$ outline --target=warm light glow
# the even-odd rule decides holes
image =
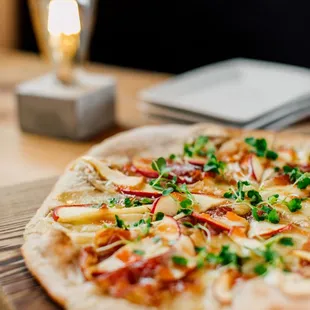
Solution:
[[[49,4],[48,23],[48,32],[54,36],[58,36],[62,34],[67,35],[78,34],[81,29],[78,6],[76,0],[52,0]]]

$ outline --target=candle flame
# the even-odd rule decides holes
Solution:
[[[54,36],[58,36],[62,34],[66,35],[79,34],[81,30],[81,27],[78,6],[76,0],[51,0],[49,4],[48,17],[48,32]]]

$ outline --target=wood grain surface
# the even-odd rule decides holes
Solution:
[[[31,275],[25,265],[21,253],[20,248],[23,243],[23,234],[25,226],[48,194],[56,181],[56,177],[43,180],[7,187],[0,189],[0,310],[58,310],[60,309],[45,293],[38,283]]]

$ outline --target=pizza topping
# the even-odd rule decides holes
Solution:
[[[258,157],[265,157],[269,159],[274,160],[278,158],[278,154],[271,150],[267,148],[267,143],[266,139],[256,139],[253,137],[247,137],[249,138],[245,138],[245,142],[249,145],[252,146],[255,152]]]
[[[238,276],[240,276],[238,272],[235,271],[237,270],[233,270],[229,269],[231,270],[227,270],[220,274],[220,276],[214,281],[213,288],[214,295],[217,300],[223,304],[230,304],[232,300],[233,295],[231,289]]]
[[[53,221],[71,236],[70,230],[76,229],[75,233],[88,232],[85,225],[93,225],[89,245],[81,250],[80,266],[86,279],[98,285],[102,291],[118,298],[125,298],[132,302],[149,306],[159,306],[166,297],[169,290],[169,296],[193,289],[194,282],[207,272],[214,273],[214,277],[208,284],[214,299],[223,307],[232,303],[232,289],[237,281],[246,281],[251,278],[261,276],[267,281],[277,270],[297,272],[305,276],[304,268],[310,264],[310,252],[306,245],[310,230],[309,221],[310,209],[306,201],[307,187],[310,183],[309,170],[306,162],[304,167],[292,167],[288,161],[284,167],[282,152],[278,161],[272,162],[278,158],[278,154],[269,149],[266,139],[249,137],[244,140],[240,137],[218,140],[204,136],[200,136],[184,146],[183,154],[171,154],[168,158],[160,157],[156,159],[135,156],[125,166],[111,164],[89,157],[83,158],[93,178],[100,183],[101,200],[94,204],[78,205],[62,205],[52,210]],[[282,285],[284,290],[289,290],[289,281]]]
[[[107,164],[97,159],[87,156],[83,156],[82,159],[93,166],[97,172],[103,179],[111,181],[113,184],[121,186],[132,187],[136,187],[140,186],[143,182],[143,177],[140,177],[128,176],[120,172],[121,171],[111,169]]]
[[[218,174],[223,174],[225,167],[226,166],[224,162],[218,160],[214,154],[211,154],[208,161],[207,162],[204,166],[203,169],[205,172],[210,172],[208,171]]]
[[[249,164],[251,168],[251,170],[250,177],[252,173],[252,175],[257,182],[260,182],[262,178],[264,170],[264,168],[259,158],[254,154],[250,154],[248,158]]]
[[[285,202],[285,203],[287,207],[291,212],[295,212],[301,209],[302,207],[301,202],[302,204],[302,199],[296,198],[294,198],[289,201],[290,202]]]
[[[294,246],[294,243],[293,238],[289,237],[283,237],[279,239],[278,243],[285,246]]]
[[[67,223],[88,223],[97,222],[106,219],[110,219],[111,215],[109,211],[105,205],[101,204],[97,205],[87,204],[85,205],[69,205],[59,206],[53,209],[52,214],[54,220],[58,222]]]
[[[232,188],[227,192],[224,195],[225,198],[231,198],[236,200],[236,202],[241,202],[245,199],[245,195],[244,186],[250,186],[251,184],[247,181],[238,181],[237,184],[237,190],[235,190]]]
[[[196,156],[201,157],[205,157],[211,152],[213,152],[213,148],[209,150],[206,149],[206,146],[209,141],[209,138],[206,136],[198,136],[192,143],[188,143],[184,144],[184,156],[192,157]]]
[[[290,228],[291,227],[287,224],[275,224],[263,221],[252,221],[250,224],[250,228],[248,232],[248,236],[249,238],[258,237],[269,237],[279,233]]]
[[[284,174],[288,175],[290,180],[294,185],[296,184],[299,189],[306,189],[309,184],[310,186],[310,173],[308,172],[302,172],[299,168],[295,167],[288,166],[284,166],[283,169]]]
[[[149,198],[154,198],[158,197],[162,195],[162,193],[153,188],[148,184],[144,184],[139,188],[137,189],[120,186],[119,189],[120,192],[127,195],[131,195],[140,197]]]
[[[273,209],[266,205],[262,205],[259,207],[254,207],[252,208],[252,212],[253,218],[257,221],[262,221],[267,220],[271,223],[275,224],[279,223],[280,219],[278,212],[274,209]]]
[[[190,215],[194,210],[198,212],[203,212],[213,207],[218,206],[227,202],[225,199],[215,197],[210,195],[198,194],[191,194],[189,195],[177,193],[172,193],[171,195],[159,197],[154,203],[151,212],[152,213],[162,212],[167,215],[174,216],[181,213],[185,215]]]

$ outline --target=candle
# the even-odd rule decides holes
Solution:
[[[60,81],[65,84],[70,84],[73,80],[73,60],[76,54],[79,44],[81,27],[77,2],[74,0],[51,0],[49,4],[48,13],[48,23],[49,43],[51,48],[53,60],[56,66],[56,75],[59,80]]]

